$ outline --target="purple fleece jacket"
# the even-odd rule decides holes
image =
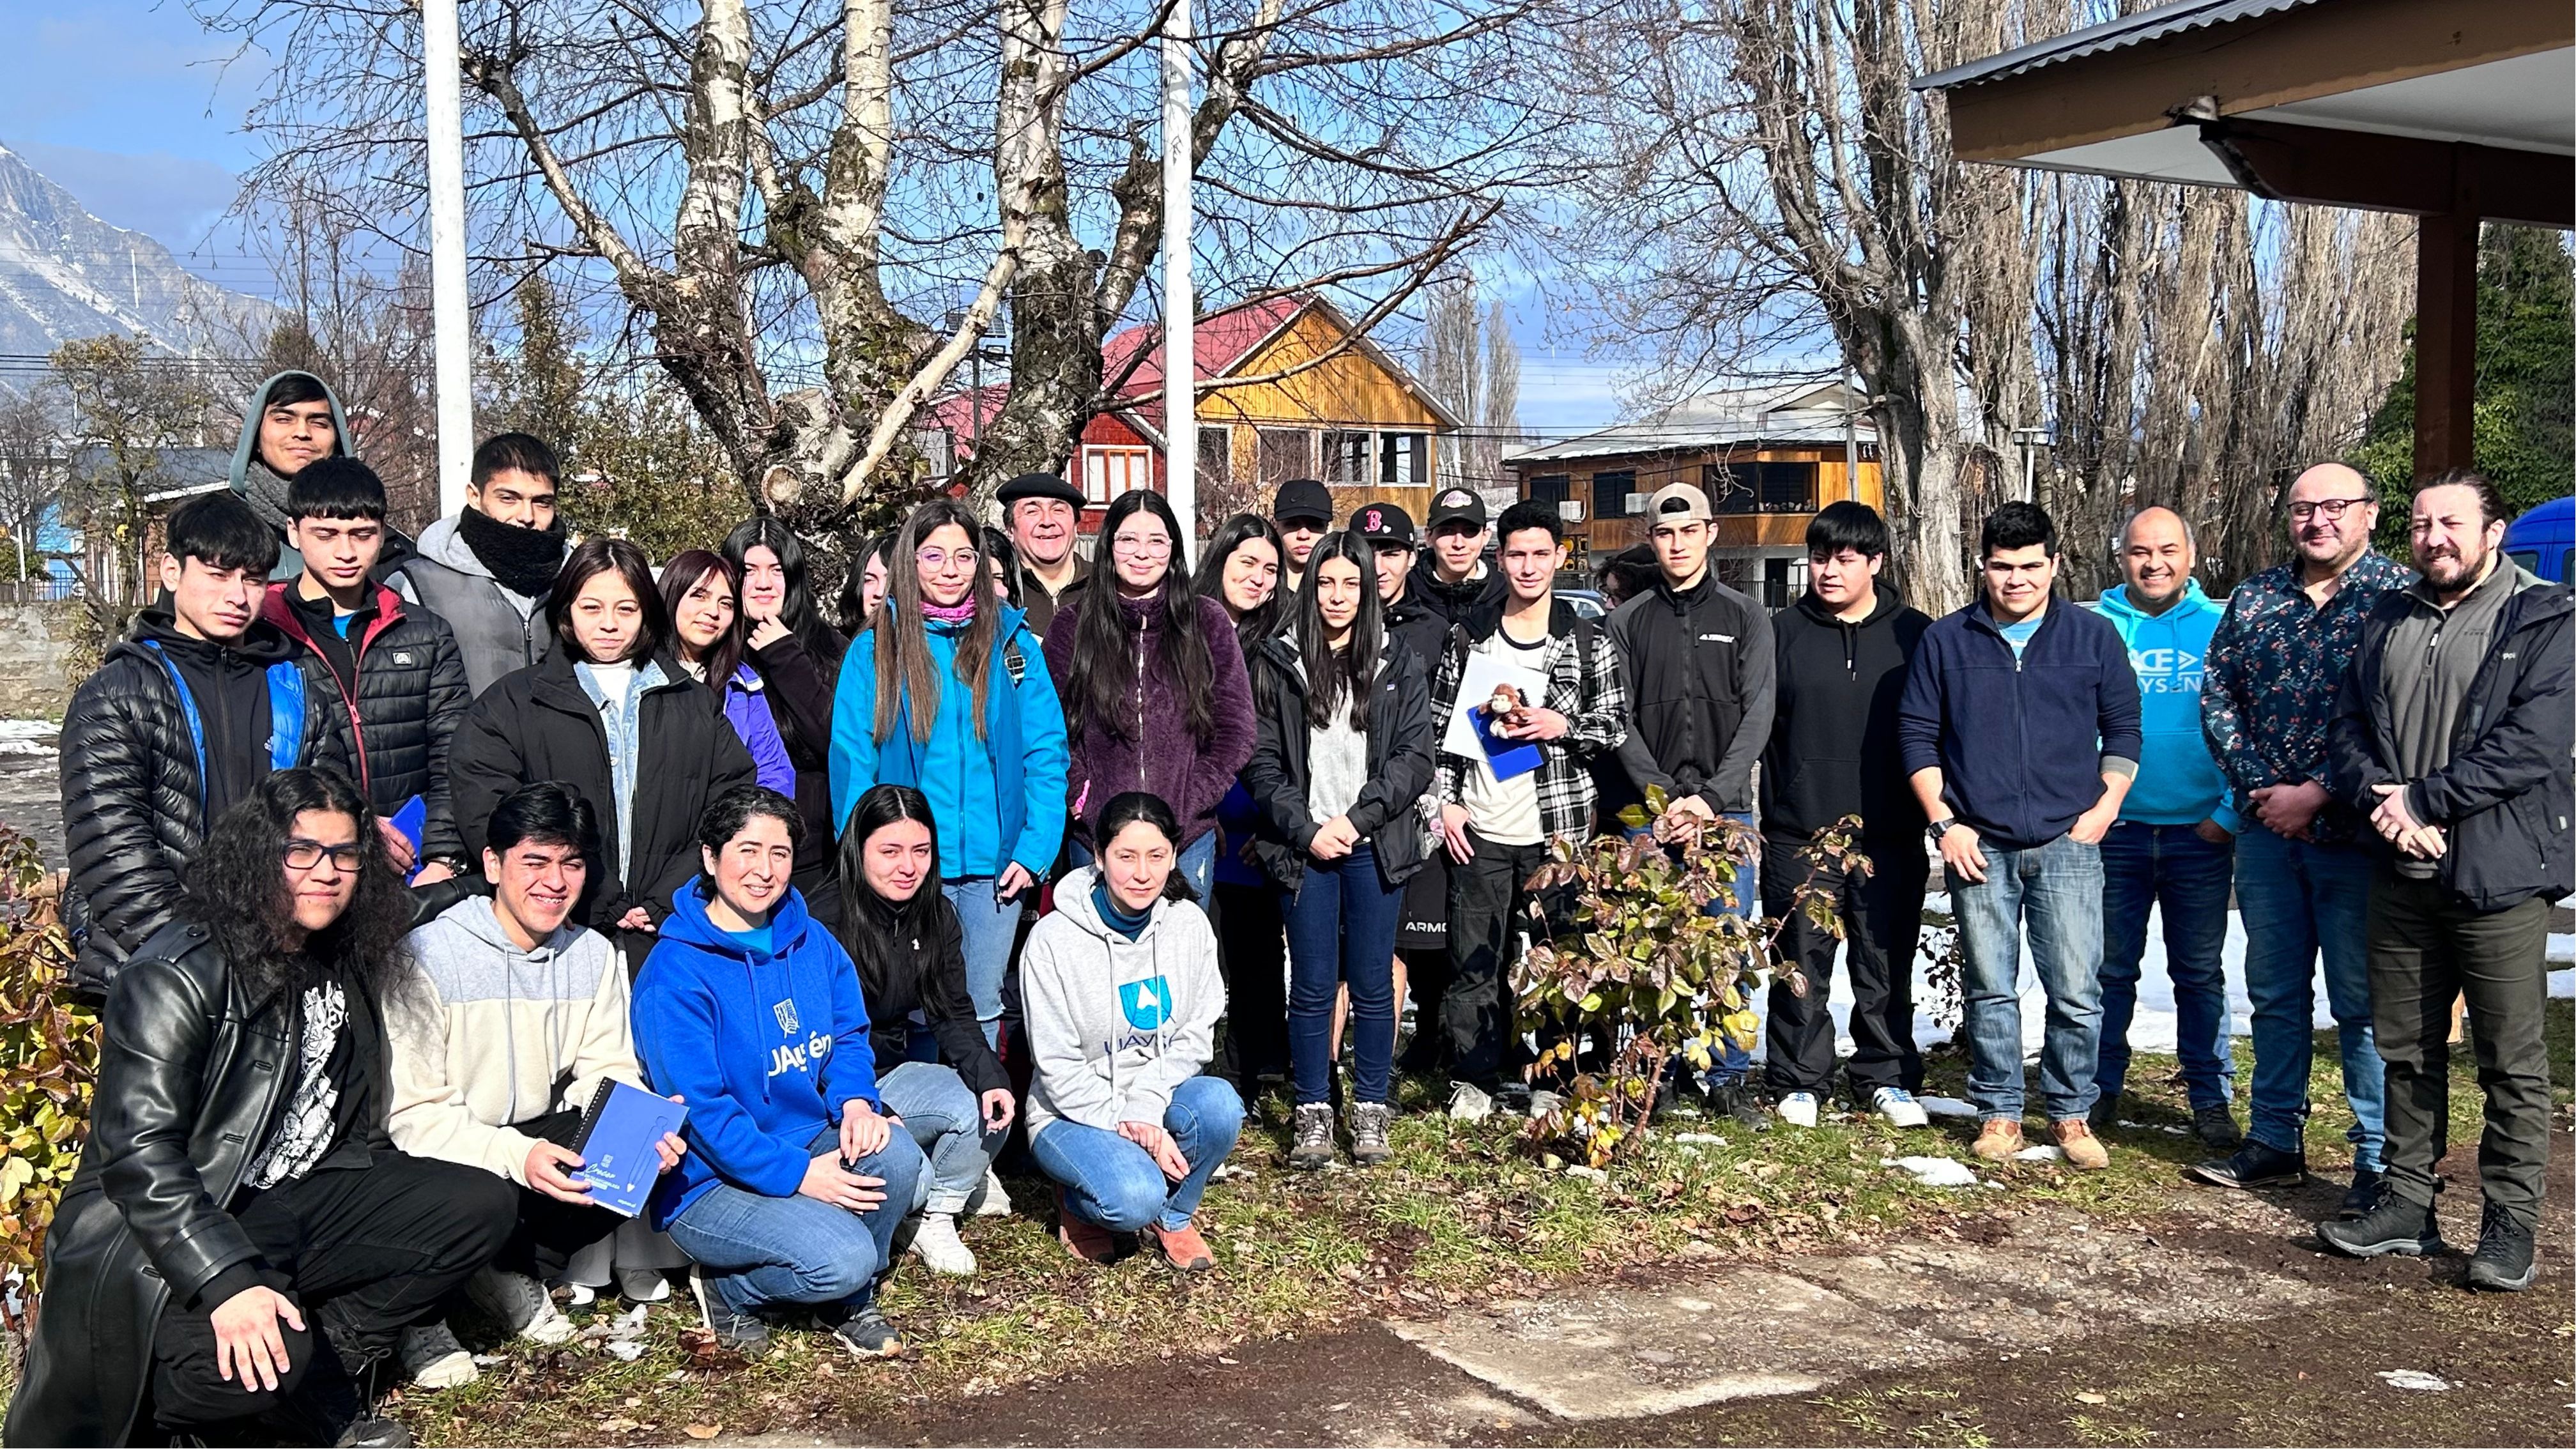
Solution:
[[[1111,797],[1129,790],[1149,790],[1170,804],[1181,822],[1184,847],[1212,829],[1216,808],[1250,757],[1257,737],[1248,676],[1232,624],[1217,601],[1196,597],[1197,621],[1212,662],[1212,730],[1204,742],[1188,730],[1186,701],[1157,665],[1161,613],[1129,605],[1129,641],[1143,661],[1143,685],[1119,720],[1074,722],[1082,700],[1082,675],[1075,669],[1074,642],[1082,611],[1113,595],[1096,580],[1093,585],[1069,597],[1060,607],[1047,632],[1044,651],[1051,676],[1062,682],[1071,758],[1066,801],[1080,839],[1090,842],[1090,828]]]

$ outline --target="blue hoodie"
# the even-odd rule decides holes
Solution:
[[[768,1197],[795,1194],[810,1163],[809,1142],[839,1120],[841,1105],[852,1098],[878,1104],[869,1025],[855,967],[833,935],[810,920],[800,894],[791,889],[771,916],[769,949],[762,950],[712,924],[695,877],[674,895],[673,909],[636,981],[631,1011],[637,1056],[654,1091],[684,1097],[689,1112],[682,1133],[689,1149],[655,1195],[652,1220],[662,1228],[719,1181]]]
[[[835,693],[829,765],[836,831],[846,825],[860,795],[880,782],[921,788],[932,807],[943,874],[950,880],[996,876],[1014,862],[1041,879],[1055,864],[1065,828],[1069,755],[1063,713],[1038,640],[1023,628],[1021,610],[1005,607],[994,639],[983,731],[975,729],[972,692],[958,681],[954,658],[961,627],[933,621],[924,631],[943,680],[929,739],[913,736],[908,692],[893,734],[881,744],[876,737],[876,641],[873,628],[855,637],[844,659]],[[1014,643],[1020,666],[1016,686],[1007,665]]]
[[[2208,748],[2201,721],[2201,700],[2207,647],[2224,613],[2223,604],[2209,598],[2196,578],[2188,580],[2185,594],[2160,615],[2148,615],[2129,601],[2125,584],[2102,594],[2098,610],[2124,640],[2141,693],[2142,756],[2119,818],[2145,824],[2190,825],[2209,818],[2234,833],[2239,824],[2225,777]]]

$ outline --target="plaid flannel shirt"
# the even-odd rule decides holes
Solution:
[[[1536,787],[1543,831],[1551,839],[1582,841],[1593,834],[1597,790],[1589,767],[1595,758],[1615,751],[1625,738],[1628,706],[1616,648],[1595,625],[1589,651],[1580,642],[1581,621],[1560,635],[1553,611],[1545,670],[1549,682],[1543,706],[1567,717],[1571,728],[1562,739],[1540,742],[1542,757]],[[1446,635],[1432,690],[1433,729],[1445,732],[1464,670],[1467,650],[1475,646],[1463,624],[1455,624]],[[1431,798],[1437,804],[1462,804],[1465,779],[1478,763],[1444,751],[1438,755]],[[1573,612],[1561,601],[1552,609]],[[1591,669],[1583,667],[1588,651]]]

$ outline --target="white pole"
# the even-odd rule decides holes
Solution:
[[[424,57],[438,468],[438,502],[442,517],[462,510],[474,446],[461,123],[461,81],[458,0],[423,0]]]
[[[1191,272],[1191,241],[1193,228],[1190,81],[1191,0],[1174,0],[1162,43],[1163,251],[1165,266],[1165,411],[1167,495],[1182,533],[1176,551],[1195,551],[1195,498],[1197,435],[1195,411],[1194,300]]]

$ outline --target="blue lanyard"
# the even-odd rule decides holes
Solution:
[[[265,672],[272,724],[267,744],[271,770],[290,768],[296,764],[301,750],[304,708],[304,680],[300,667],[290,660],[269,666]],[[201,817],[207,809],[209,784],[204,729],[200,709],[180,671],[157,640],[142,640],[142,645],[153,652],[171,681],[189,731],[195,756]]]

